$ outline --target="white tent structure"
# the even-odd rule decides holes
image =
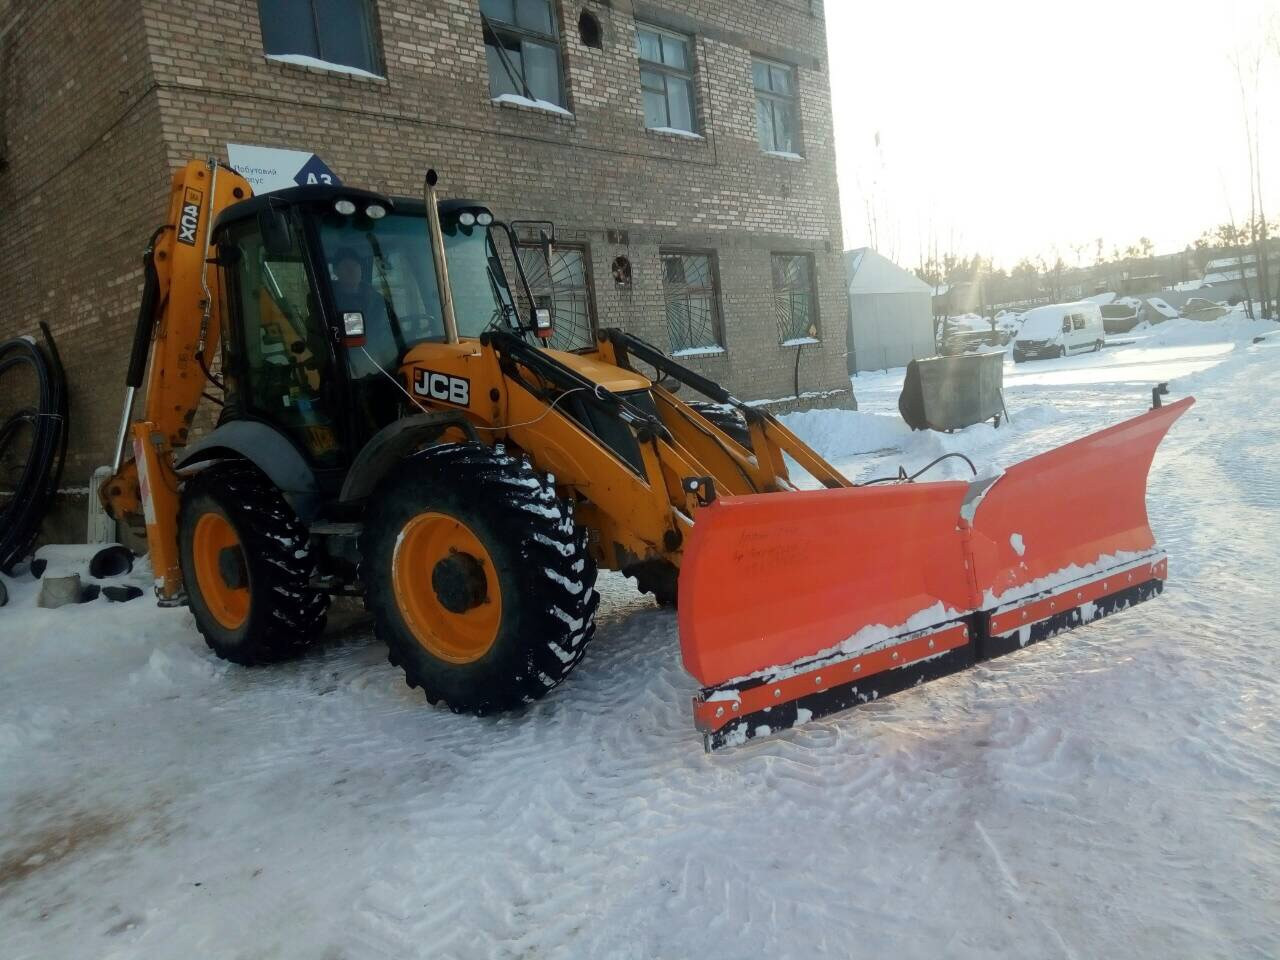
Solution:
[[[846,269],[850,306],[850,329],[848,363],[850,373],[905,366],[908,361],[933,356],[938,352],[935,347],[931,286],[870,248],[860,248],[845,252]]]

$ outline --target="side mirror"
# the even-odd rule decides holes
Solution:
[[[236,266],[243,260],[243,251],[233,243],[223,242],[218,245],[218,255],[210,261],[222,268],[231,268]]]
[[[534,306],[534,332],[540,339],[547,340],[554,334],[554,298],[548,297],[545,306]],[[541,251],[546,265],[548,281],[553,277],[552,259],[553,255],[553,239],[545,230],[539,229],[539,236]]]
[[[284,212],[269,205],[260,211],[257,218],[264,249],[268,256],[273,259],[281,259],[289,256],[294,252],[289,222]]]

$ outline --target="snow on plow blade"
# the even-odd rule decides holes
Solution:
[[[942,676],[1148,599],[1162,589],[1168,567],[1148,524],[1145,505],[1147,475],[1158,444],[1174,421],[1195,401],[1189,397],[1015,465],[993,482],[934,482],[722,498],[700,511],[682,560],[679,621],[684,666],[703,688],[694,701],[695,722],[710,750],[787,728]]]

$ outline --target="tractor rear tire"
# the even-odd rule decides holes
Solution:
[[[751,450],[750,431],[746,419],[739,410],[731,406],[701,401],[689,401],[688,405],[743,447]]]
[[[374,616],[375,636],[388,646],[390,661],[404,670],[407,685],[422,689],[430,703],[444,702],[454,713],[490,714],[518,707],[541,698],[563,681],[579,662],[594,632],[596,564],[588,553],[586,531],[575,527],[572,503],[559,500],[551,483],[525,460],[477,443],[455,443],[433,446],[402,462],[384,479],[370,499],[361,540],[361,572],[367,606]]]
[[[278,662],[298,655],[324,631],[329,595],[310,586],[317,568],[307,529],[272,482],[251,464],[231,461],[207,468],[188,481],[182,490],[179,517],[179,558],[191,611],[209,647],[222,659],[248,666]]]

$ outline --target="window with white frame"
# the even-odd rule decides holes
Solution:
[[[324,63],[350,67],[372,74],[378,73],[372,14],[369,0],[259,0],[259,11],[265,54],[276,57],[307,57]]]
[[[565,107],[559,34],[555,13],[549,0],[481,0],[480,5],[490,84],[491,97],[512,95]]]
[[[773,153],[799,154],[799,145],[795,83],[795,70],[789,66],[757,58],[753,62],[753,76],[756,98],[758,139],[762,150]]]
[[[722,343],[718,281],[714,254],[710,252],[662,250],[661,254],[664,295],[672,355],[721,351]]]
[[[772,269],[774,309],[780,343],[787,344],[816,337],[818,330],[813,264],[813,257],[808,254],[772,254]]]
[[[639,61],[646,127],[652,129],[666,129],[697,133],[693,77],[692,45],[688,37],[650,26],[637,24],[636,47]]]

